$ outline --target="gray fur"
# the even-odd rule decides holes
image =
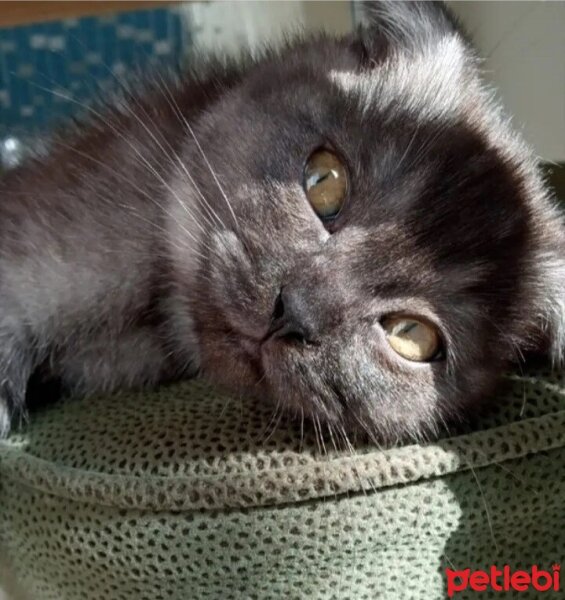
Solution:
[[[0,181],[0,335],[2,339],[0,415],[2,434],[24,409],[28,378],[60,379],[66,391],[84,394],[151,385],[200,373],[233,391],[268,396],[277,408],[308,417],[339,436],[356,429],[385,441],[435,434],[442,423],[459,420],[490,393],[503,369],[530,351],[549,351],[561,361],[564,344],[564,225],[541,179],[535,159],[512,128],[480,77],[477,58],[450,14],[438,3],[381,2],[368,6],[369,25],[351,36],[298,41],[237,65],[211,63],[205,70],[165,82],[160,79],[97,110],[74,132],[55,138],[50,155],[30,161]],[[302,189],[302,169],[310,153],[323,145],[335,149],[346,163],[351,183],[345,207],[334,222],[325,225],[313,212]],[[398,312],[417,313],[437,323],[445,341],[445,356],[429,363],[410,363],[391,351],[380,324],[385,316]],[[280,308],[281,289],[299,308],[315,343],[268,334]]]

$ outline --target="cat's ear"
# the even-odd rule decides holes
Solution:
[[[464,35],[455,18],[443,2],[423,1],[378,0],[362,2],[361,14],[363,22],[357,42],[363,50],[366,59],[374,63],[384,60],[390,51],[401,49],[408,51],[418,52],[429,50],[446,38],[457,38],[463,45]]]

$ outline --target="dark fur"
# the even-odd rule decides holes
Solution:
[[[148,86],[143,94],[125,95],[111,107],[97,110],[77,134],[54,139],[51,153],[8,174],[0,184],[0,334],[2,341],[0,423],[5,434],[12,419],[23,411],[28,377],[59,378],[67,390],[87,394],[178,379],[198,372],[232,390],[265,394],[278,406],[308,416],[339,433],[359,428],[388,441],[434,433],[441,422],[457,418],[489,393],[503,368],[526,352],[547,345],[559,361],[563,344],[563,301],[564,297],[563,226],[537,173],[536,162],[507,124],[479,77],[476,57],[442,4],[383,2],[369,6],[369,27],[342,39],[327,37],[298,42],[237,67],[210,66],[203,75]],[[327,229],[310,208],[301,185],[303,165],[311,152],[324,145],[335,149],[347,164],[351,183],[346,207]],[[445,359],[423,364],[409,363],[394,353],[386,343],[379,321],[395,311],[423,315],[438,323],[446,344]],[[304,344],[288,337],[267,337],[281,288],[313,332],[316,344]]]

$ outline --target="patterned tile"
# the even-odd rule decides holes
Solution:
[[[7,138],[27,138],[47,130],[65,117],[76,112],[79,103],[87,103],[99,90],[118,86],[116,79],[135,69],[157,63],[177,64],[181,56],[189,47],[191,38],[187,19],[174,8],[160,8],[153,10],[136,11],[100,17],[88,17],[20,27],[0,29],[0,144]]]

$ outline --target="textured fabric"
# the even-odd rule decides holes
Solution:
[[[320,447],[312,431],[291,423],[275,422],[270,404],[224,397],[199,381],[162,389],[154,393],[62,402],[35,414],[27,428],[0,444],[0,582],[18,599],[46,600],[339,599],[442,599],[446,597],[445,568],[487,568],[493,564],[530,569],[533,564],[549,570],[553,563],[564,563],[565,533],[565,375],[548,373],[509,376],[508,388],[494,404],[491,413],[467,433],[428,445],[410,445],[386,450],[356,446],[355,452],[334,450],[330,438]],[[520,598],[539,598],[539,592],[521,593]],[[482,598],[501,598],[496,592],[482,592]],[[455,596],[474,599],[476,591]],[[543,597],[564,597],[548,592]]]

